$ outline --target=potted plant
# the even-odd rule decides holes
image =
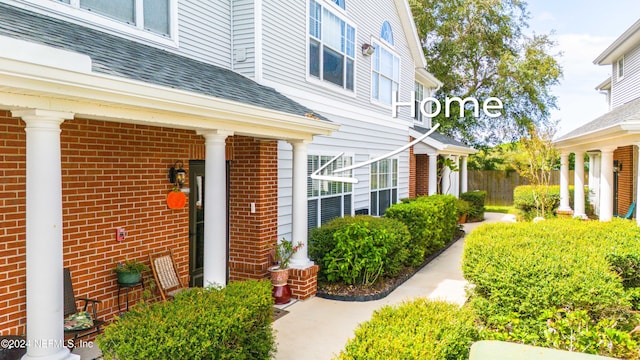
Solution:
[[[458,218],[458,224],[462,224],[466,222],[467,215],[468,215],[471,210],[471,205],[468,201],[460,199],[456,199],[456,210]]]
[[[275,265],[269,268],[272,284],[275,286],[282,286],[287,284],[289,269],[289,264],[291,257],[304,245],[300,242],[294,244],[292,240],[288,240],[284,238],[276,244],[272,252]]]
[[[149,271],[149,267],[143,263],[135,260],[126,260],[123,262],[118,262],[114,271],[116,272],[119,284],[136,284],[140,282],[141,276],[142,271]]]

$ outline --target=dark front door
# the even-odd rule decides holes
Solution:
[[[190,186],[189,203],[189,234],[190,238],[189,243],[189,261],[190,283],[190,287],[203,287],[204,249],[204,224],[205,204],[204,200],[205,182],[205,160],[189,160],[189,182]],[[229,235],[228,226],[229,222],[228,209],[229,187],[229,162],[227,162],[226,176],[227,182],[226,190],[227,206],[227,240],[227,258],[226,263],[228,263],[229,245]],[[229,277],[227,266],[227,282]]]

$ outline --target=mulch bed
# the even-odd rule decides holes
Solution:
[[[384,278],[378,281],[373,286],[349,285],[342,283],[327,283],[319,282],[317,296],[326,299],[342,301],[352,301],[361,302],[378,300],[385,297],[433,260],[455,243],[465,235],[464,231],[460,231],[455,235],[453,240],[447,244],[441,249],[428,257],[422,265],[414,268],[405,268],[396,278]]]

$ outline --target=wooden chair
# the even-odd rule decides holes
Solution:
[[[65,337],[69,336],[73,336],[73,345],[75,346],[78,338],[94,334],[99,334],[101,326],[106,322],[97,318],[97,304],[102,302],[99,300],[84,298],[76,298],[74,292],[69,268],[63,268],[64,286],[64,317],[66,318],[71,315],[75,314],[79,312],[76,301],[85,301],[81,311],[87,311],[89,304],[91,304],[91,311],[93,326],[90,328],[79,330],[65,330]]]
[[[626,219],[632,219],[632,217],[633,217],[636,204],[634,201],[630,206],[627,213],[624,216],[620,215],[615,215],[616,217]]]
[[[149,258],[153,275],[160,293],[163,300],[172,299],[176,294],[185,289],[179,277],[173,256],[171,250],[163,252],[149,255]]]

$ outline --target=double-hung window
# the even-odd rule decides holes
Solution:
[[[315,0],[311,0],[309,10],[309,40],[308,71],[310,76],[338,86],[349,91],[354,91],[355,55],[355,28],[327,7]]]
[[[425,94],[424,93],[424,87],[421,83],[415,82],[415,111],[414,118],[417,123],[422,123],[424,122],[424,118],[423,113],[421,110],[421,103],[424,98]]]
[[[375,51],[372,57],[372,79],[371,83],[372,88],[371,97],[373,101],[387,105],[391,105],[393,94],[398,92],[400,80],[400,58],[392,51],[393,43],[393,34],[389,23],[384,21],[381,31],[381,41],[373,41]]]
[[[353,186],[351,183],[321,180],[314,180],[308,177],[308,229],[310,230],[324,224],[334,218],[352,215],[353,210]],[[351,171],[335,174],[332,172],[334,170],[352,165],[352,157],[342,156],[323,170],[322,175],[342,176],[351,177]],[[334,157],[330,156],[314,155],[308,155],[308,176],[329,162]]]
[[[163,36],[170,36],[171,23],[170,18],[171,0],[70,0],[57,0],[57,1],[68,4],[72,7],[81,9],[113,19]]]
[[[625,59],[623,55],[617,62],[616,64],[617,70],[617,79],[618,81],[623,79],[625,70],[624,67],[624,61]]]
[[[371,215],[378,216],[383,216],[388,208],[398,202],[398,159],[385,159],[378,162],[371,164],[371,192],[370,197]]]

